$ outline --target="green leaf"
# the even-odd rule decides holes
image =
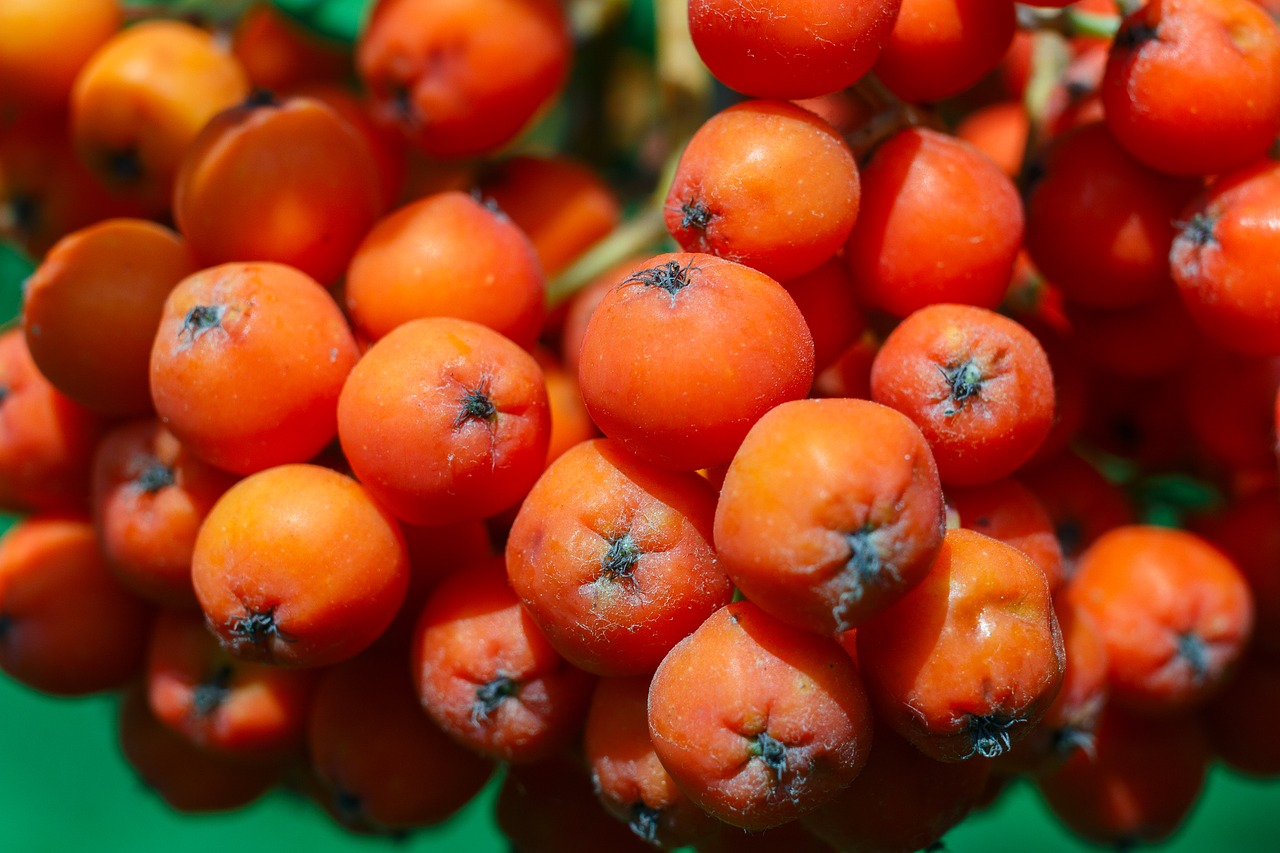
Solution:
[[[19,247],[7,241],[0,240],[0,323],[6,323],[17,317],[21,308],[23,283],[35,269],[35,263]]]
[[[373,5],[374,0],[273,0],[273,4],[281,11],[318,34],[350,44],[354,42],[361,30],[366,16]]]
[[[282,12],[321,36],[342,41],[348,44],[353,43],[374,0],[272,0],[272,4]],[[121,0],[125,8],[141,14],[153,11],[158,15],[173,17],[195,16],[204,20],[235,23],[250,8],[263,0]]]
[[[628,4],[627,12],[622,25],[623,43],[652,55],[656,47],[656,22],[655,3],[650,0],[644,2],[633,0]]]
[[[224,23],[237,21],[257,0],[123,0],[122,4],[125,8],[145,16],[162,16],[174,18],[192,17],[208,21]]]
[[[1149,476],[1138,482],[1137,489],[1139,497],[1147,501],[1181,509],[1202,511],[1222,506],[1223,502],[1222,493],[1210,483],[1185,474],[1171,473]]]
[[[1144,522],[1167,527],[1184,527],[1187,515],[1200,513],[1224,506],[1224,499],[1220,490],[1212,484],[1183,473],[1152,474],[1132,483],[1131,492]]]

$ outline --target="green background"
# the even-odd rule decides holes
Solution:
[[[457,851],[461,853],[505,853],[509,850],[494,828],[491,816],[495,791],[492,786],[445,826],[423,832],[403,842],[350,837],[310,804],[287,794],[274,794],[246,810],[227,815],[177,816],[145,788],[123,761],[115,741],[114,697],[67,700],[44,698],[0,676],[0,849],[17,853],[64,853],[75,850],[110,851],[182,850],[186,853],[281,853],[289,850],[322,851]],[[1182,832],[1171,842],[1156,849],[1182,852],[1275,850],[1280,821],[1280,784],[1248,780],[1218,769],[1211,776],[1205,794]],[[946,837],[946,848],[957,853],[1050,853],[1091,849],[1066,836],[1027,786],[1016,786],[990,811],[974,815]]]
[[[143,786],[122,759],[115,737],[116,697],[69,700],[44,697],[0,675],[0,851],[19,853],[63,853],[74,850],[119,851],[176,850],[213,853],[300,850],[311,852],[368,850],[451,851],[507,853],[508,848],[493,826],[492,811],[496,790],[494,784],[446,825],[397,841],[353,837],[343,832],[312,804],[285,793],[273,794],[250,808],[229,815],[187,816],[174,814]],[[1280,827],[1280,782],[1252,780],[1215,767],[1201,801],[1176,839],[1156,849],[1189,853],[1211,850],[1256,851],[1280,849],[1275,837]],[[1016,785],[991,809],[973,816],[946,837],[946,848],[959,853],[1089,850],[1062,830],[1027,785]],[[277,4],[329,34],[349,37],[357,24],[365,0],[276,0]],[[29,262],[0,244],[0,318],[15,314]]]

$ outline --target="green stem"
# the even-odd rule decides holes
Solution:
[[[650,203],[638,215],[624,223],[590,249],[574,263],[549,282],[547,290],[548,304],[553,306],[570,297],[613,266],[630,256],[638,255],[650,249],[667,235],[662,205]]]
[[[1033,36],[1030,73],[1023,100],[1033,127],[1038,130],[1043,125],[1052,92],[1061,80],[1070,60],[1069,49],[1062,37],[1054,32],[1038,32]]]
[[[1065,39],[1058,33],[1050,31],[1038,31],[1033,36],[1031,52],[1030,76],[1023,94],[1023,104],[1028,117],[1028,131],[1022,160],[1023,166],[1023,182],[1027,179],[1027,170],[1039,149],[1047,120],[1050,101],[1054,90],[1063,78],[1070,60],[1070,51]]]
[[[1121,14],[1108,14],[1084,11],[1069,7],[1058,9],[1051,9],[1019,5],[1017,9],[1017,20],[1019,28],[1033,32],[1054,32],[1066,38],[1082,37],[1104,39],[1112,39],[1120,27],[1122,19]]]
[[[1062,10],[1062,18],[1066,23],[1067,37],[1083,37],[1103,39],[1112,39],[1119,30],[1122,20],[1121,15],[1089,12],[1068,7]]]
[[[667,160],[654,190],[642,210],[599,241],[576,261],[547,284],[547,306],[553,307],[574,294],[615,265],[629,257],[653,251],[660,242],[669,236],[665,222],[665,202],[687,140],[684,141]]]

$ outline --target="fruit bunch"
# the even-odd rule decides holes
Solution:
[[[1275,436],[1280,410],[1280,170],[1272,156],[1280,126],[1280,7],[1235,0],[1015,4],[1008,0],[403,0],[315,3],[0,0],[0,223],[11,248],[31,256],[18,322],[0,334],[0,507],[21,516],[0,542],[0,667],[14,680],[55,697],[117,693],[124,757],[179,812],[229,811],[287,785],[356,833],[398,835],[444,822],[497,777],[496,823],[519,851],[628,849],[908,851],[930,846],[1021,777],[1073,833],[1107,846],[1162,841],[1182,825],[1215,761],[1255,776],[1280,776],[1280,745],[1268,709],[1280,696],[1280,495]]]

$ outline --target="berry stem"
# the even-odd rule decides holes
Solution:
[[[851,93],[865,103],[873,115],[869,120],[844,135],[859,163],[864,163],[874,149],[882,142],[909,127],[923,127],[941,130],[943,125],[936,113],[901,99],[883,84],[874,74],[867,74],[850,89]]]
[[[1048,30],[1035,32],[1032,41],[1029,78],[1023,94],[1023,103],[1028,119],[1028,131],[1022,161],[1023,165],[1020,183],[1024,188],[1030,181],[1032,165],[1044,134],[1052,93],[1063,78],[1071,58],[1068,44],[1061,34]]]
[[[667,235],[661,202],[657,204],[649,204],[634,217],[624,223],[599,242],[548,284],[547,298],[550,305],[554,306],[567,299],[612,267],[628,257],[649,251]]]
[[[688,0],[656,0],[654,12],[656,29],[655,68],[663,103],[663,115],[670,124],[669,131],[673,140],[681,140],[691,135],[704,121],[711,101],[712,78],[694,46],[690,33],[688,18]]]
[[[1120,15],[1091,12],[1070,8],[1042,8],[1017,4],[1016,8],[1018,28],[1026,31],[1056,33],[1068,39],[1078,37],[1112,39],[1120,27],[1122,19]]]

